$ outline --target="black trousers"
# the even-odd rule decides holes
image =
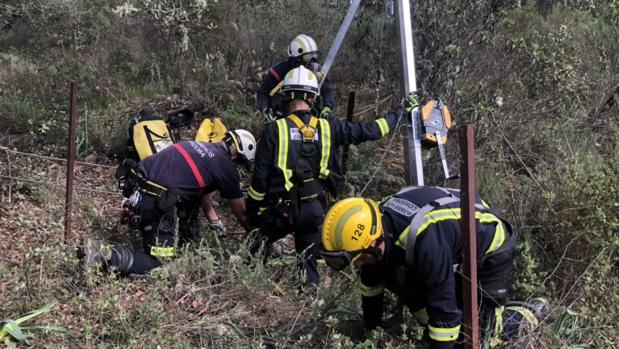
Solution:
[[[176,255],[175,238],[176,240],[174,219],[175,220],[174,210],[176,206],[179,222],[179,245],[196,240],[198,236],[198,218],[201,202],[200,198],[183,199],[174,206],[162,209],[157,198],[144,193],[138,205],[138,211],[142,217],[139,227],[143,241],[143,252],[133,251],[133,263],[129,266],[115,266],[114,256],[110,263],[125,274],[144,274],[161,265],[163,261]]]
[[[268,209],[261,226],[261,234],[264,235],[269,243],[276,241],[291,233],[294,234],[296,252],[302,254],[303,259],[300,265],[304,270],[306,274],[306,284],[317,284],[321,281],[317,268],[317,263],[318,253],[322,248],[322,243],[321,232],[325,214],[325,206],[321,199],[312,199],[314,200],[300,202],[297,210],[293,210],[290,206],[282,204]]]

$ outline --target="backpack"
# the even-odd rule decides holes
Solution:
[[[216,118],[210,119],[208,118],[203,120],[197,132],[195,137],[195,141],[204,142],[215,143],[223,141],[227,130],[220,118]]]
[[[137,153],[138,160],[143,160],[173,144],[174,140],[165,121],[146,110],[142,110],[139,116],[131,120],[129,131],[129,145],[130,151]]]

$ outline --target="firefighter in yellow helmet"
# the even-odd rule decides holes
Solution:
[[[341,144],[358,144],[365,141],[380,139],[395,128],[402,113],[399,108],[382,118],[362,123],[354,123],[332,117],[319,118],[312,114],[311,108],[318,94],[318,80],[311,70],[301,66],[286,73],[282,89],[286,97],[287,117],[267,124],[262,134],[257,150],[251,185],[248,191],[247,211],[248,225],[253,231],[260,231],[260,236],[266,236],[270,242],[278,239],[290,233],[294,233],[297,252],[305,252],[304,264],[308,283],[315,284],[319,282],[315,256],[320,246],[321,237],[320,230],[329,195],[336,196],[338,179],[336,155]]]
[[[328,211],[323,225],[322,236],[324,251],[320,253],[330,267],[339,271],[352,264],[360,271],[364,320],[366,328],[372,329],[381,324],[384,288],[396,293],[421,323],[426,326],[426,339],[432,348],[453,348],[459,336],[462,316],[460,262],[461,257],[459,191],[436,187],[408,187],[382,201],[380,205],[368,198],[350,198],[338,202]],[[476,205],[479,293],[482,298],[480,315],[484,326],[492,326],[494,336],[493,343],[509,340],[526,324],[536,325],[537,318],[545,306],[544,300],[538,299],[523,303],[508,303],[508,292],[511,283],[512,261],[516,243],[516,237],[509,224],[484,202],[477,197]]]

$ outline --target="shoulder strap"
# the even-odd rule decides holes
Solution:
[[[203,177],[200,172],[195,162],[194,161],[185,149],[179,144],[174,144],[175,149],[181,154],[190,168],[201,190],[205,188],[206,184]]]
[[[298,116],[294,114],[290,114],[288,117],[297,127],[300,131],[304,142],[313,142],[316,129],[318,122],[318,118],[311,116],[309,123],[305,124]]]

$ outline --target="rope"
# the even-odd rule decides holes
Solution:
[[[47,160],[60,161],[66,162],[68,160],[66,159],[36,154],[32,153],[28,153],[10,149],[6,147],[0,146],[0,149],[5,151],[8,153],[12,153],[17,155],[21,155],[38,158]],[[116,169],[116,166],[107,165],[91,163],[87,162],[79,161],[75,161],[75,163],[88,166],[99,167],[103,168]]]
[[[59,184],[39,181],[31,179],[24,178],[5,175],[0,174],[0,178],[10,179],[12,180],[29,182],[44,185],[61,188],[65,188],[65,186]],[[104,194],[113,195],[121,195],[121,193],[102,190],[97,189],[93,189],[82,187],[76,186],[75,189],[79,191],[83,191],[100,193]]]
[[[357,116],[365,113],[371,110],[375,107],[376,104],[370,104],[372,105],[367,105],[363,107],[358,111],[354,113],[353,112],[353,116]],[[382,104],[392,98],[392,96],[388,96],[383,99],[377,102],[380,104]]]
[[[381,166],[384,159],[389,149],[391,149],[391,146],[399,128],[401,119],[400,121],[399,119],[393,130],[393,133],[386,148],[385,149],[378,163],[368,181],[366,184],[359,193],[358,196],[363,196],[363,194],[371,182]]]

